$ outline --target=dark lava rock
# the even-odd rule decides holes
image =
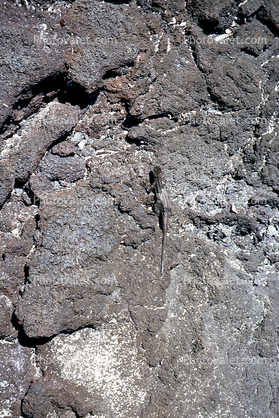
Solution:
[[[279,169],[278,164],[279,150],[279,146],[278,141],[273,141],[270,143],[271,139],[271,135],[265,135],[264,139],[261,142],[259,151],[261,155],[265,149],[266,151],[266,164],[261,171],[261,175],[263,182],[272,187],[274,191],[278,193],[279,189]],[[277,126],[275,129],[277,134],[279,133]]]
[[[158,12],[158,11],[162,13],[163,18],[169,21],[173,16],[177,16],[178,14],[178,17],[185,12],[185,2],[182,0],[170,0],[166,2],[167,1],[161,0],[138,0],[138,2],[144,9],[149,8],[151,7],[153,11]]]
[[[71,141],[64,141],[60,143],[51,148],[51,153],[55,155],[59,155],[61,157],[73,156],[76,152],[77,149]]]
[[[59,417],[64,418],[73,418],[77,416],[72,410],[79,410],[83,416],[87,413],[92,411],[92,403],[90,406],[90,395],[88,392],[77,387],[73,388],[71,384],[67,387],[66,381],[62,383],[59,379],[48,377],[48,380],[40,378],[36,381],[36,384],[30,387],[23,401],[22,406],[23,413],[27,416],[38,418],[43,418],[47,416],[46,414],[51,413],[56,417],[56,411],[53,405],[53,401],[57,407],[59,405]],[[42,361],[42,357],[38,355],[38,364],[45,369],[45,365]],[[84,401],[87,397],[88,401]]]
[[[161,1],[103,1],[46,2],[45,7],[40,0],[14,2],[6,0],[0,19],[0,43],[4,81],[0,90],[1,166],[0,255],[0,309],[3,319],[0,329],[2,399],[0,415],[41,418],[108,417],[122,418],[187,417],[274,417],[278,415],[278,256],[279,252],[278,165],[278,33],[276,4],[270,0],[241,2]],[[162,230],[152,183],[152,172],[157,164],[162,167],[162,182],[171,202],[164,271],[161,275]],[[264,38],[262,45],[247,39]]]
[[[147,27],[144,20],[144,14],[133,4],[129,5],[125,4],[115,4],[108,2],[103,2],[94,0],[89,3],[85,0],[79,0],[74,3],[67,17],[72,29],[75,33],[77,38],[77,46],[79,38],[81,40],[79,50],[75,55],[69,57],[68,63],[69,67],[69,74],[72,79],[85,87],[88,92],[92,92],[97,88],[102,86],[102,78],[107,78],[115,69],[127,66],[131,66],[141,51],[147,48],[150,43],[150,39]]]
[[[210,69],[208,68],[209,73],[207,77],[207,83],[211,93],[223,107],[235,110],[255,108],[259,104],[261,99],[259,86],[260,78],[260,73],[254,59],[246,55],[245,57],[224,57],[220,55],[215,62],[214,68]]]
[[[43,196],[44,195],[50,193],[50,194],[55,193],[55,190],[54,183],[47,179],[45,175],[41,172],[39,172],[35,174],[33,173],[30,177],[27,185],[33,196],[32,204],[38,204]]]
[[[230,26],[232,22],[233,16],[235,16],[238,10],[235,3],[228,0],[217,2],[213,0],[207,1],[205,2],[201,0],[191,0],[187,2],[187,10],[189,10],[199,25],[203,30],[205,34],[218,33],[223,31]]]
[[[2,2],[2,12],[0,18],[0,60],[3,64],[1,68],[1,78],[2,80],[0,92],[1,103],[0,110],[0,129],[5,121],[8,123],[8,118],[12,117],[13,109],[13,105],[21,99],[33,99],[32,90],[32,86],[52,74],[56,74],[64,69],[64,61],[61,53],[64,48],[60,45],[46,50],[45,45],[42,39],[45,35],[43,27],[47,26],[50,34],[62,35],[54,21],[57,16],[53,15],[53,19],[49,19],[48,15],[41,15],[39,11],[34,12],[30,11],[24,7],[17,7],[14,2]]]
[[[263,0],[249,0],[251,1],[243,2],[239,5],[240,12],[246,17],[246,18],[257,13],[258,12],[263,8],[265,1]]]
[[[262,20],[264,24],[265,24],[272,29],[273,33],[278,36],[279,26],[279,14],[277,4],[275,0],[265,0],[264,3],[264,7],[260,7],[258,11],[258,18]]]
[[[144,119],[160,115],[161,117],[167,114],[177,118],[183,112],[189,112],[197,109],[202,103],[206,103],[208,99],[204,77],[200,74],[186,45],[181,46],[172,48],[169,52],[161,55],[160,60],[154,58],[153,61],[154,70],[157,77],[152,86],[145,94],[141,94],[133,103],[130,111],[131,115],[140,119]]]
[[[13,301],[17,300],[19,296],[19,292],[24,283],[25,279],[25,273],[24,269],[26,264],[26,259],[22,256],[18,256],[7,254],[7,250],[9,250],[8,243],[6,243],[5,249],[1,248],[2,252],[4,250],[0,264],[0,274],[1,272],[0,281],[0,291],[6,295],[8,295]],[[3,243],[3,237],[1,237],[2,241]]]
[[[62,158],[58,155],[54,155],[48,154],[42,160],[39,165],[39,169],[46,177],[48,179],[52,181],[57,180],[65,180],[70,182],[74,182],[84,177],[86,168],[84,159],[76,155],[74,156],[69,156],[66,158]]]
[[[14,174],[11,163],[8,161],[0,161],[0,207],[2,206],[11,192],[13,188],[14,182]]]
[[[35,378],[37,371],[32,361],[33,349],[28,347],[23,347],[16,341],[12,342],[0,341],[0,368],[1,392],[0,408],[3,416],[10,416],[19,417],[21,414],[21,401],[28,389],[31,381]]]
[[[246,24],[241,26],[237,32],[238,41],[241,47],[242,51],[246,52],[246,53],[256,57],[260,55],[264,51],[271,46],[274,42],[274,36],[267,26],[264,25],[255,19],[251,21]]]
[[[61,104],[55,101],[48,105],[38,113],[25,122],[20,131],[7,141],[6,147],[2,152],[2,156],[11,161],[15,171],[15,177],[20,182],[25,182],[37,166],[40,160],[50,145],[62,136],[70,132],[77,122],[80,110],[78,106],[74,107],[69,104]]]
[[[30,260],[29,267],[30,268],[28,281],[19,308],[19,320],[23,324],[25,333],[30,337],[51,336],[65,329],[75,329],[85,325],[92,324],[104,307],[110,302],[115,286],[113,279],[109,280],[106,284],[99,283],[98,274],[100,260],[105,260],[115,247],[118,241],[114,227],[116,216],[114,208],[110,199],[104,196],[96,194],[89,188],[81,186],[69,191],[64,191],[51,195],[46,196],[41,202],[40,222],[39,226],[44,232],[40,247]]]

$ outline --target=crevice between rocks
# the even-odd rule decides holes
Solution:
[[[249,55],[256,58],[257,56],[258,58],[258,54],[248,48],[244,48],[246,47],[242,48],[241,47],[241,51],[247,54],[248,55]]]
[[[33,418],[27,415],[23,412],[23,404],[24,400],[28,393],[31,387],[33,382],[31,380],[28,387],[28,388],[24,394],[24,395],[20,402],[21,402],[20,408],[21,412],[21,417],[24,418]]]
[[[132,0],[105,0],[106,3],[110,3],[118,5],[124,4],[128,4],[132,2]]]
[[[169,113],[165,113],[148,116],[147,118],[141,119],[137,118],[133,116],[128,113],[128,114],[125,120],[122,124],[123,128],[129,129],[133,127],[135,127],[139,125],[145,121],[154,120],[165,118],[167,118],[171,120],[176,123],[179,119],[175,117],[171,114]],[[141,145],[141,141],[136,141],[129,138],[125,140],[129,143],[133,143],[137,145]]]
[[[127,109],[127,116],[122,125],[122,127],[126,129],[130,129],[131,128],[139,125],[144,120],[142,120],[131,115]]]
[[[217,19],[210,19],[212,20],[204,19],[199,19],[198,22],[199,27],[200,27],[205,35],[218,34],[222,33],[221,32],[221,29],[218,30],[218,25],[219,23]]]
[[[237,18],[238,24],[245,24],[248,19],[255,18],[269,29],[275,37],[279,37],[279,31],[275,24],[269,19],[267,10],[266,9],[264,5],[260,5],[253,13],[248,14],[244,12],[240,7],[240,9],[236,16]]]
[[[26,181],[22,181],[22,180],[16,178],[14,184],[14,188],[17,189],[24,189],[24,188]]]
[[[135,63],[135,61],[134,60],[130,60],[124,63],[124,64],[112,69],[106,71],[102,78],[104,80],[111,78],[115,78],[126,74],[129,72],[130,68],[134,67]]]
[[[28,337],[25,333],[23,329],[23,325],[19,323],[19,321],[15,313],[15,311],[12,315],[12,317],[11,321],[13,326],[18,332],[18,340],[20,345],[25,347],[34,348],[39,345],[41,345],[45,344],[55,337]]]
[[[18,341],[20,345],[24,347],[35,348],[42,345],[46,344],[59,335],[70,335],[78,331],[85,329],[96,329],[96,326],[93,324],[89,324],[81,326],[75,329],[67,329],[63,330],[56,334],[49,336],[29,337],[25,332],[23,326],[19,321],[15,311],[14,311],[12,315],[11,321],[13,326],[18,333]]]
[[[208,86],[207,81],[206,74],[202,67],[199,64],[199,62],[195,48],[196,48],[195,45],[191,46],[193,45],[189,44],[189,47],[191,51],[194,62],[197,68],[202,74],[204,77],[206,88],[209,96],[212,103],[216,104],[218,106],[218,110],[223,110],[224,108],[223,103],[218,99],[216,95],[213,94],[211,90]]]
[[[55,99],[58,99],[60,103],[69,103],[73,106],[78,105],[82,111],[90,104],[94,104],[98,96],[99,89],[92,93],[88,93],[85,88],[81,85],[72,81],[68,76],[67,72],[63,72],[58,74],[53,74],[47,77],[35,84],[25,89],[19,94],[14,103],[12,113],[7,118],[0,129],[0,135],[5,133],[12,124],[19,129],[19,123],[24,119],[39,111],[43,105],[49,103]],[[11,134],[12,136],[15,132],[13,130]]]
[[[26,184],[23,188],[32,205],[34,205],[40,208],[41,200],[32,190],[30,187],[29,183],[26,187]],[[36,220],[36,216],[40,216],[38,215],[35,216],[35,222]],[[29,201],[28,204],[29,206]],[[37,226],[37,221],[36,224]]]
[[[29,278],[29,273],[30,269],[28,264],[25,264],[24,269],[24,285],[28,283],[30,283]]]
[[[257,16],[257,19],[263,24],[271,31],[274,36],[275,37],[279,38],[279,31],[275,24],[272,22],[267,18],[259,16]]]

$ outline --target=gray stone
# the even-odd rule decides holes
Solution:
[[[19,132],[9,139],[1,154],[2,158],[8,159],[12,163],[15,172],[15,176],[18,181],[25,182],[37,166],[40,160],[50,145],[62,136],[70,132],[77,122],[80,111],[78,107],[74,107],[69,104],[62,104],[55,101],[48,105],[25,123]]]
[[[242,49],[247,53],[255,56],[259,56],[262,52],[269,48],[274,42],[274,37],[271,31],[264,25],[256,20],[254,20],[242,26],[237,30],[238,41]]]
[[[66,180],[70,182],[74,182],[84,177],[86,168],[84,160],[77,155],[73,156],[69,156],[66,158],[62,158],[58,155],[53,155],[49,154],[43,158],[38,167],[40,171],[44,174],[47,179],[52,181],[57,180]]]
[[[102,78],[108,73],[122,67],[132,64],[141,51],[150,44],[148,29],[145,23],[143,13],[134,5],[106,3],[100,2],[95,0],[89,3],[84,0],[80,0],[74,3],[71,12],[71,23],[75,29],[77,42],[81,47],[77,56],[71,56],[68,63],[69,67],[69,73],[71,78],[85,87],[87,91],[91,92],[102,85]]]
[[[205,3],[201,0],[193,0],[195,1],[190,1],[187,8],[191,13],[196,22],[201,26],[205,33],[217,33],[223,30],[223,31],[230,26],[232,22],[233,16],[235,16],[238,10],[235,4],[228,0],[217,2],[213,0],[210,0]]]
[[[51,195],[45,195],[41,200],[39,229],[45,231],[39,248],[30,260],[30,273],[19,309],[19,319],[23,324],[26,334],[31,337],[48,336],[56,334],[65,329],[75,329],[93,322],[98,315],[111,300],[110,296],[115,289],[116,284],[113,279],[106,284],[99,283],[97,278],[100,267],[98,260],[105,260],[117,244],[118,240],[114,232],[115,212],[111,200],[107,197],[96,194],[88,188],[80,186],[70,191],[64,191]],[[79,296],[72,298],[76,291]],[[31,306],[29,300],[33,300]]]
[[[1,80],[2,80],[0,92],[1,103],[0,110],[0,128],[13,115],[13,105],[20,99],[21,93],[24,99],[32,99],[32,95],[31,86],[37,83],[50,75],[63,71],[63,58],[61,54],[64,47],[58,44],[46,50],[45,46],[44,39],[51,35],[61,36],[61,31],[57,30],[59,17],[54,13],[51,20],[47,14],[42,15],[39,10],[33,11],[23,8],[17,7],[14,2],[8,1],[3,3],[3,7],[0,19],[0,59],[3,64],[1,74]],[[7,24],[8,21],[13,22],[12,26]],[[43,29],[47,27],[49,32]]]
[[[275,2],[267,0],[265,0],[264,3],[264,8],[259,8],[258,13],[258,17],[263,20],[265,24],[269,25],[270,27],[274,28],[274,32],[278,31],[279,27],[279,15],[277,6]]]
[[[60,143],[51,148],[51,153],[55,155],[57,154],[61,157],[65,157],[73,155],[76,153],[76,148],[72,142],[70,141],[64,141]]]
[[[14,174],[12,168],[12,166],[9,161],[0,161],[0,207],[2,206],[11,192],[13,188],[14,182]]]
[[[18,336],[17,335],[17,333],[11,322],[12,320],[12,316],[14,308],[11,302],[8,297],[4,295],[0,295],[0,310],[1,314],[0,333],[0,338],[9,337],[9,338]]]
[[[34,353],[33,348],[23,347],[16,341],[12,342],[0,341],[0,368],[1,390],[0,410],[2,415],[6,417],[19,417],[21,414],[21,401],[28,389],[31,381],[36,377],[37,371],[32,359]]]
[[[166,417],[278,417],[278,277],[279,261],[277,235],[279,216],[278,183],[278,9],[273,1],[223,2],[140,0],[133,2],[102,1],[48,2],[29,0],[20,7],[7,0],[0,18],[0,41],[4,82],[0,89],[1,163],[4,173],[0,189],[0,293],[2,365],[1,378],[3,393],[0,415],[51,418],[82,416],[87,418]],[[162,227],[152,184],[156,164],[162,168],[163,183],[171,202],[164,273],[160,274]],[[237,14],[239,23],[231,27]],[[262,37],[263,43],[251,42]]]
[[[138,97],[131,108],[131,114],[140,119],[145,119],[157,115],[163,116],[167,114],[177,118],[182,112],[189,112],[198,109],[198,100],[207,101],[204,79],[199,75],[195,76],[196,68],[190,56],[189,51],[185,48],[181,48],[172,51],[162,59],[160,61],[160,67],[157,71],[157,78],[149,92]]]

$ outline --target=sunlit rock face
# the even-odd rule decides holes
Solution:
[[[279,416],[277,394],[279,230],[278,107],[279,82],[278,7],[270,0],[241,2],[163,1],[70,1],[8,0],[3,2],[0,18],[0,60],[1,64],[0,115],[0,382],[1,389],[0,415],[4,417],[61,418],[84,417],[88,418],[267,417]],[[160,273],[163,235],[164,206],[154,185],[154,169],[158,165],[161,169],[163,190],[171,204],[165,252],[164,272]]]

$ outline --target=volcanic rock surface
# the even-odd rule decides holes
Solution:
[[[0,335],[1,417],[44,418],[153,418],[204,417],[273,418],[279,415],[278,341],[279,257],[279,144],[278,140],[279,66],[279,12],[276,2],[271,0],[225,1],[163,1],[141,0],[123,1],[73,0],[69,1],[5,0],[0,17],[0,50],[1,72],[0,101]],[[169,222],[164,273],[160,273],[162,238],[162,221],[152,186],[154,166],[162,167],[163,181],[172,205]]]

